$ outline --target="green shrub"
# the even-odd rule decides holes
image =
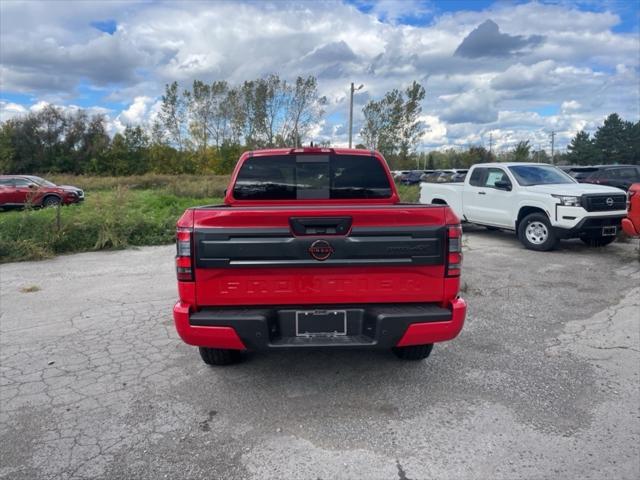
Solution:
[[[396,184],[400,198],[405,203],[418,203],[420,194],[420,189],[419,185],[402,185],[404,184]]]
[[[186,208],[205,203],[217,203],[220,199],[212,198],[203,199],[188,197],[179,197],[164,190],[132,190],[126,187],[117,187],[111,190],[88,192],[85,204],[57,208],[4,212],[0,214],[0,262],[46,258],[57,254],[106,249],[116,249],[131,246],[154,245],[172,243],[175,235],[175,223]]]

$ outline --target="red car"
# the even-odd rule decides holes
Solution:
[[[634,183],[629,187],[628,194],[629,204],[627,218],[622,219],[622,228],[627,235],[634,237],[640,236],[640,183]]]
[[[179,298],[172,312],[178,333],[187,344],[198,346],[204,363],[221,366],[240,360],[244,350],[371,348],[390,349],[401,359],[418,360],[429,356],[434,343],[454,339],[462,329],[467,305],[458,295],[462,260],[460,221],[446,205],[402,204],[386,162],[380,153],[356,149],[300,148],[253,151],[242,155],[232,175],[223,204],[189,208],[178,221],[176,262]]]
[[[22,175],[0,175],[0,208],[22,207],[28,204],[35,206],[49,207],[61,204],[65,205],[82,202],[84,199],[84,193],[82,189],[71,186],[58,186],[51,182],[36,176]]]

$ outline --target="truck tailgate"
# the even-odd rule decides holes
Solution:
[[[203,207],[194,210],[195,294],[198,306],[304,305],[417,302],[439,302],[443,297],[446,235],[444,207],[398,204],[374,206],[357,205],[345,206]]]

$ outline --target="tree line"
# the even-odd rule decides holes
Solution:
[[[230,173],[242,150],[299,145],[309,136],[310,129],[323,117],[326,97],[319,95],[315,76],[299,77],[291,83],[274,74],[233,86],[225,81],[214,81],[211,85],[196,79],[190,89],[181,90],[177,82],[166,85],[158,113],[150,126],[129,125],[111,138],[108,134],[107,119],[104,115],[89,115],[84,109],[67,112],[51,104],[38,111],[5,121],[0,126],[0,172],[22,173],[45,172],[109,175],[125,175],[145,173]]]
[[[234,86],[225,81],[215,81],[209,84],[196,79],[189,89],[181,90],[177,82],[166,85],[157,114],[151,125],[127,125],[122,132],[109,137],[106,116],[92,115],[83,110],[66,111],[53,105],[3,122],[0,126],[0,173],[64,173],[106,175],[127,175],[148,173],[230,173],[243,150],[262,148],[308,145],[312,129],[322,118],[327,99],[319,94],[315,77],[299,77],[293,82],[271,75]],[[578,132],[564,153],[556,153],[552,160],[545,150],[533,150],[529,141],[521,141],[512,149],[495,153],[480,145],[471,145],[464,149],[450,149],[421,152],[415,151],[426,128],[420,117],[426,92],[422,85],[415,81],[404,90],[393,89],[379,99],[371,99],[362,110],[364,121],[360,133],[363,143],[357,147],[376,149],[383,154],[393,169],[410,169],[467,168],[474,163],[494,161],[533,161],[572,164],[640,163],[640,121],[635,123],[622,120],[616,113],[609,115],[592,136],[583,131]]]
[[[534,149],[529,140],[518,141],[511,149],[503,149],[498,152],[492,152],[480,145],[471,145],[464,149],[448,149],[417,153],[405,158],[397,158],[391,163],[394,168],[402,170],[415,169],[436,169],[467,168],[476,163],[495,162],[528,162],[551,163],[565,165],[630,164],[640,164],[640,121],[635,122],[625,121],[615,112],[606,117],[602,125],[598,127],[593,135],[583,131],[577,132],[568,145],[565,152],[554,152],[553,158],[545,149]]]

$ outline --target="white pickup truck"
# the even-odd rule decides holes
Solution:
[[[618,188],[589,184],[580,184],[572,177],[552,165],[532,163],[487,163],[474,165],[467,174],[464,183],[422,183],[420,202],[428,204],[448,204],[463,221],[485,226],[490,229],[513,230],[525,247],[533,250],[546,251],[553,249],[560,239],[577,238],[592,246],[605,246],[615,239],[622,220],[626,215],[626,193]]]

